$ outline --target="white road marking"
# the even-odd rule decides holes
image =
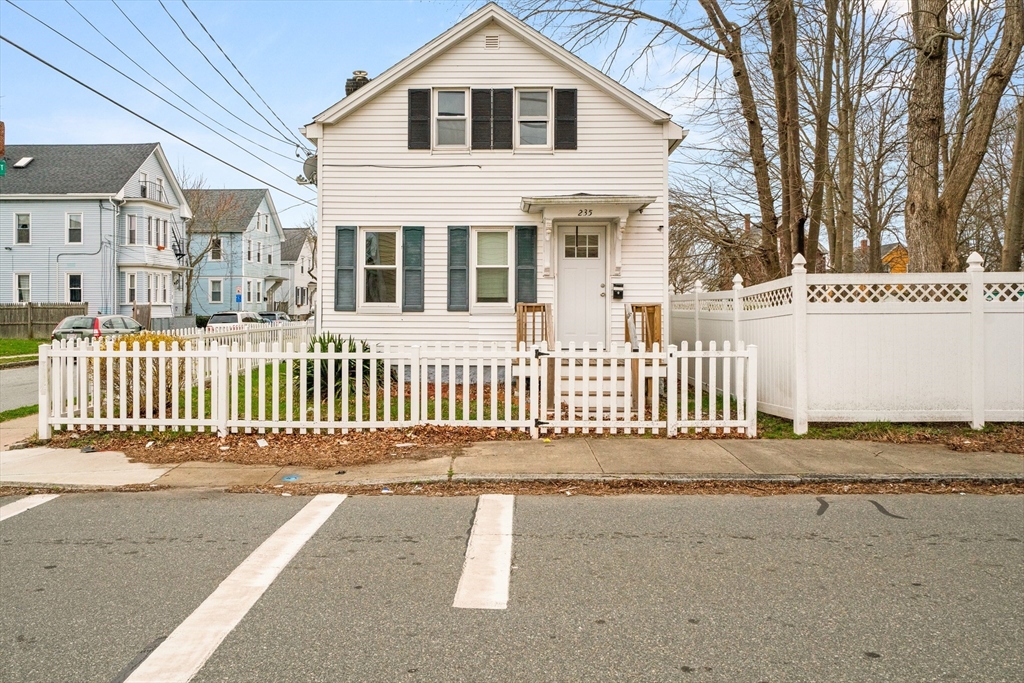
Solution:
[[[207,599],[169,635],[137,669],[126,679],[126,683],[186,683],[198,672],[224,639],[242,619],[284,568],[347,496],[343,494],[323,494],[316,497],[265,541],[229,575]]]
[[[463,572],[457,589],[453,607],[467,609],[506,609],[508,601],[512,554],[514,495],[488,494],[479,497],[475,518],[467,549]]]
[[[44,503],[57,498],[60,494],[38,494],[28,496],[15,502],[0,507],[0,521],[3,521]]]

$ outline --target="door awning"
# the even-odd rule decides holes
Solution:
[[[629,195],[603,195],[584,193],[578,193],[570,195],[559,195],[536,197],[522,197],[521,202],[521,210],[528,213],[544,212],[548,207],[577,206],[586,206],[601,207],[608,210],[608,214],[616,214],[618,210],[624,209],[629,213],[640,211],[656,201],[658,197]]]

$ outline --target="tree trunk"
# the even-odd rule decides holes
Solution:
[[[821,85],[818,93],[816,118],[815,145],[813,164],[813,188],[810,200],[807,254],[808,272],[816,272],[818,259],[818,245],[823,207],[824,191],[828,169],[828,153],[829,129],[832,94],[832,78],[837,8],[838,0],[825,0],[826,14],[826,30],[823,57]]]
[[[1005,225],[1001,264],[1001,270],[1010,272],[1020,270],[1021,266],[1022,249],[1024,249],[1024,240],[1022,236],[1024,224],[1024,97],[1018,97],[1017,116],[1010,174],[1009,201]]]

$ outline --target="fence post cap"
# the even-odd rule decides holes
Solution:
[[[804,267],[807,262],[803,254],[797,253],[794,257],[792,261],[792,265],[794,266],[794,270],[805,270]]]
[[[703,290],[703,284],[702,280],[698,279],[697,279],[694,284],[694,292],[699,292]]]
[[[969,255],[967,261],[968,265],[967,272],[973,272],[982,271],[984,262],[983,258],[976,250]]]
[[[732,280],[733,284],[733,289],[741,289],[743,286],[743,277],[737,273]]]

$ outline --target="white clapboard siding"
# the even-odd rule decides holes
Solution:
[[[391,343],[437,342],[504,342],[516,340],[514,306],[499,314],[447,312],[447,226],[489,227],[537,225],[539,259],[544,253],[544,230],[538,215],[520,211],[521,197],[580,193],[655,196],[658,201],[630,217],[622,242],[622,273],[613,280],[623,283],[627,302],[661,303],[667,311],[667,144],[660,124],[654,124],[504,30],[490,25],[432,61],[334,125],[325,125],[319,147],[321,170],[318,179],[322,217],[318,249],[322,328],[358,338]],[[492,88],[545,87],[578,89],[578,149],[539,153],[507,150],[477,150],[455,153],[407,149],[408,88],[448,87]],[[333,310],[335,225],[367,227],[425,226],[424,312],[401,314],[337,312]],[[610,341],[623,342],[623,302],[609,303]],[[543,277],[544,263],[538,265],[537,301],[555,304],[555,278]],[[483,34],[499,36],[501,48],[496,51],[483,50]],[[608,239],[609,263],[613,260]]]
[[[528,431],[534,436],[551,432],[647,432],[674,435],[681,430],[736,430],[752,437],[756,432],[756,349],[678,349],[639,351],[618,344],[607,350],[500,344],[466,343],[414,346],[343,344],[342,348],[259,342],[199,345],[192,342],[127,347],[105,341],[59,342],[40,348],[39,422],[40,438],[48,438],[53,429],[215,431],[222,435],[232,432],[341,432],[432,425]],[[687,369],[692,366],[698,368],[692,388]],[[701,367],[706,367],[707,385],[702,384]]]
[[[1024,412],[1024,273],[983,272],[980,255],[972,254],[966,273],[874,274],[808,274],[798,265],[791,277],[725,292],[691,292],[672,299],[672,343],[729,339],[755,343],[761,350],[758,384],[760,410],[794,420],[799,434],[808,421],[966,421],[979,428],[987,421],[1022,421]]]

